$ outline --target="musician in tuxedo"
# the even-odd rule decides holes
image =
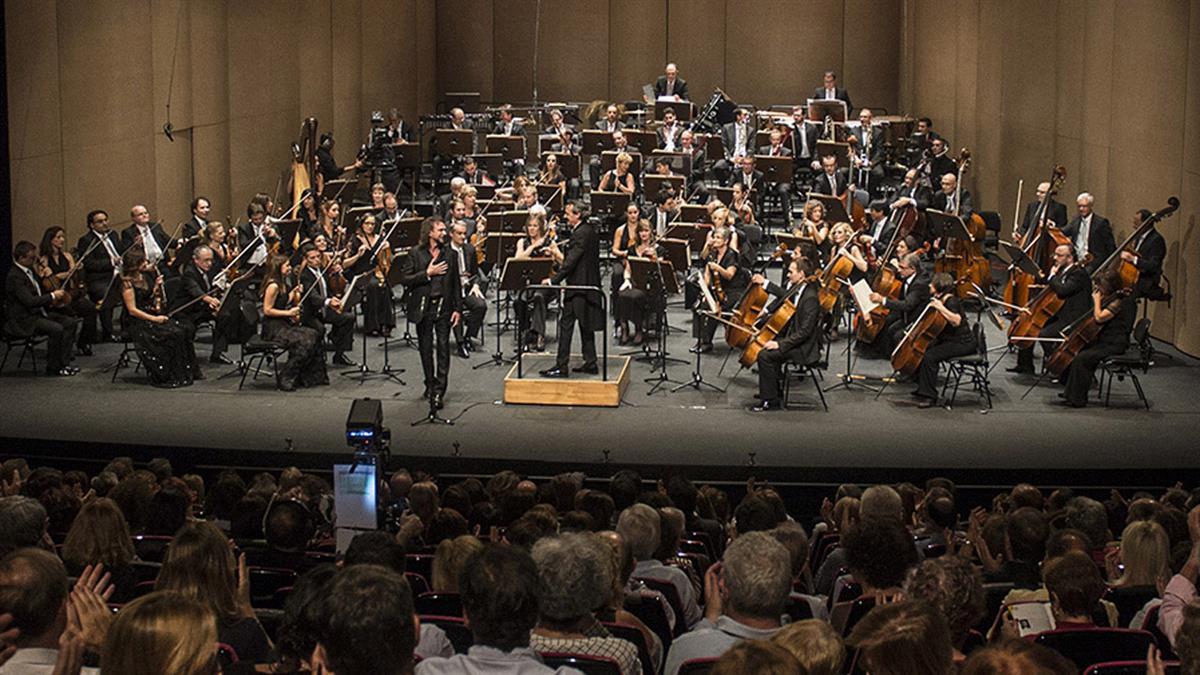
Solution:
[[[582,147],[575,139],[575,133],[573,128],[568,126],[563,129],[562,136],[558,137],[551,145],[551,152],[569,155],[578,155],[582,152]]]
[[[871,195],[879,194],[884,182],[884,160],[885,142],[883,129],[873,127],[873,112],[868,108],[863,108],[859,113],[859,125],[849,127],[848,139],[853,139],[852,163],[855,173],[855,183],[866,188]]]
[[[176,308],[181,308],[174,315],[176,319],[185,324],[188,335],[194,335],[197,324],[214,319],[212,352],[209,361],[215,364],[233,364],[225,354],[229,341],[228,335],[232,312],[237,311],[237,303],[230,303],[225,310],[218,296],[222,291],[213,284],[213,271],[214,257],[212,249],[202,243],[193,250],[190,263],[185,265],[181,273],[180,289],[174,302]]]
[[[890,206],[892,211],[907,206],[914,206],[920,211],[927,210],[932,200],[932,192],[920,182],[917,169],[909,169],[904,176],[902,184]]]
[[[322,253],[311,242],[301,247],[303,266],[300,276],[301,293],[304,299],[301,308],[301,324],[317,330],[319,335],[325,335],[325,323],[330,325],[329,338],[334,354],[332,361],[336,366],[353,367],[358,365],[346,355],[353,347],[353,335],[356,321],[352,312],[345,312],[340,298],[330,296],[328,285],[322,261]]]
[[[211,203],[206,197],[198,196],[191,201],[191,211],[192,215],[188,220],[181,224],[179,238],[174,244],[176,248],[172,265],[172,271],[177,274],[191,261],[194,250],[200,241],[200,236],[208,225],[211,208]]]
[[[769,144],[759,148],[757,154],[770,157],[789,157],[793,156],[792,150],[783,142],[783,132],[779,129],[773,129],[769,135]],[[774,182],[772,189],[779,196],[784,213],[791,213],[791,183],[787,181]]]
[[[867,213],[869,220],[865,233],[869,238],[876,257],[882,256],[888,247],[895,232],[895,227],[891,222],[889,209],[887,203],[881,200],[875,200],[868,206]]]
[[[1041,214],[1046,222],[1060,229],[1064,228],[1067,223],[1067,213],[1065,205],[1054,200],[1053,195],[1048,198],[1044,214],[1042,214],[1041,203],[1049,191],[1050,187],[1050,182],[1040,182],[1036,189],[1037,199],[1027,204],[1017,234],[1023,239],[1035,224]]]
[[[659,76],[654,85],[654,94],[656,99],[664,97],[673,97],[677,100],[682,101],[688,101],[689,97],[688,93],[687,82],[678,76],[676,63],[668,63],[665,68],[664,75]]]
[[[450,331],[461,322],[461,277],[456,256],[450,255],[446,241],[446,225],[439,216],[431,216],[422,221],[418,244],[404,259],[399,280],[407,289],[407,317],[416,324],[419,351],[424,375],[425,389],[424,397],[429,399],[432,407],[441,409],[447,387],[450,362]]]
[[[171,245],[170,238],[157,222],[151,222],[150,213],[144,205],[136,205],[131,208],[132,224],[122,232],[122,247],[127,250],[135,245],[141,246],[148,262],[152,265],[158,266],[165,261],[167,248]]]
[[[808,281],[813,272],[813,264],[807,257],[790,260],[787,277],[788,289],[781,288],[759,273],[753,276],[752,283],[761,284],[766,291],[776,298],[769,306],[765,316],[769,317],[789,300],[795,305],[794,313],[782,332],[774,339],[766,342],[756,359],[759,382],[758,402],[749,408],[754,413],[781,409],[780,384],[784,364],[789,361],[802,365],[812,365],[820,359],[821,345],[819,283]]]
[[[598,120],[595,124],[595,129],[609,133],[625,129],[625,124],[620,118],[620,111],[616,104],[610,104],[606,107],[604,117]]]
[[[883,357],[887,359],[902,339],[908,327],[917,319],[928,303],[930,296],[930,276],[921,269],[920,255],[914,252],[906,255],[899,260],[897,272],[902,281],[902,289],[899,299],[885,298],[877,293],[871,293],[870,298],[874,302],[883,304],[889,311],[876,343]]]
[[[735,160],[739,158],[753,153],[755,138],[755,130],[752,125],[749,110],[739,108],[735,114],[735,121],[725,124],[722,128],[721,133],[725,157],[715,163],[713,170],[716,177],[722,184],[726,183],[735,166]]]
[[[965,218],[973,212],[973,204],[970,193],[966,188],[958,189],[957,175],[953,173],[946,173],[940,177],[940,190],[934,194],[930,204],[930,208],[947,213],[957,214]]]
[[[642,218],[648,221],[654,233],[655,240],[663,237],[670,225],[676,218],[679,212],[677,206],[675,193],[671,190],[665,188],[653,196],[653,206],[643,212]]]
[[[1109,220],[1094,212],[1094,196],[1084,191],[1076,199],[1077,215],[1062,231],[1074,243],[1076,254],[1090,272],[1094,272],[1116,249],[1114,235]]]
[[[511,104],[505,104],[500,107],[499,114],[499,119],[494,125],[492,131],[493,135],[512,136],[521,136],[524,132],[522,125],[516,122],[512,113]]]
[[[82,257],[83,272],[89,299],[98,305],[98,313],[101,329],[101,340],[119,341],[115,334],[113,324],[113,313],[116,307],[121,304],[120,296],[121,286],[116,280],[120,273],[124,248],[117,236],[110,229],[108,214],[102,210],[93,210],[87,214],[88,232],[78,240],[75,251]]]
[[[676,152],[680,144],[680,137],[684,127],[678,123],[675,111],[671,108],[667,108],[663,116],[662,124],[656,132],[657,148],[672,152]]]
[[[456,107],[451,109],[449,125],[448,128],[455,130],[470,130],[474,128],[473,122],[466,118],[465,112],[462,108]]]
[[[80,320],[55,311],[51,308],[52,303],[65,301],[67,293],[61,289],[48,293],[44,292],[35,271],[38,264],[38,248],[33,242],[21,241],[14,247],[13,259],[15,263],[8,272],[5,285],[5,302],[6,318],[4,329],[9,336],[18,337],[47,336],[47,361],[46,374],[54,376],[72,376],[80,371],[69,364],[74,357],[73,349],[80,326]]]
[[[796,158],[794,165],[794,170],[797,176],[807,176],[821,169],[817,151],[817,147],[820,131],[820,125],[807,121],[803,106],[793,106],[792,113],[792,127],[788,142],[792,156]]]
[[[1058,338],[1063,328],[1086,314],[1090,307],[1088,291],[1091,287],[1090,275],[1079,263],[1073,247],[1067,244],[1056,246],[1054,253],[1054,264],[1046,275],[1040,281],[1063,302],[1062,308],[1043,326],[1038,338]],[[1040,344],[1047,358],[1059,345],[1055,342],[1038,342],[1030,341],[1024,344],[1018,343],[1017,364],[1007,370],[1014,373],[1031,374],[1035,371],[1033,354],[1035,345]]]
[[[1130,333],[1136,321],[1137,313],[1137,302],[1135,297],[1119,294],[1121,284],[1119,270],[1111,269],[1097,278],[1090,296],[1091,316],[1101,327],[1095,340],[1077,354],[1068,367],[1064,377],[1064,391],[1059,394],[1066,406],[1079,408],[1086,407],[1089,392],[1092,388],[1096,369],[1104,359],[1124,353],[1128,349]]]
[[[467,241],[468,233],[467,224],[461,220],[453,223],[450,227],[450,255],[454,257],[459,276],[463,320],[453,327],[457,348],[457,354],[463,358],[469,358],[470,352],[475,349],[474,340],[479,336],[487,310],[486,293],[486,278],[480,273],[476,249]]]
[[[958,166],[956,160],[949,156],[945,139],[938,137],[932,139],[930,146],[930,156],[928,164],[928,175],[931,186],[936,186],[941,177],[948,173],[957,174]]]
[[[564,291],[558,329],[558,342],[555,366],[539,372],[543,377],[566,378],[572,372],[595,374],[599,372],[596,348],[596,332],[604,330],[605,316],[599,293],[571,290]],[[563,260],[553,278],[546,283],[557,285],[599,287],[601,283],[599,252],[599,239],[593,224],[588,220],[579,202],[570,200],[565,207],[566,226],[572,231]],[[569,368],[572,341],[576,323],[578,323],[582,344],[583,363],[573,369]]]
[[[852,111],[852,106],[850,98],[846,90],[837,86],[837,75],[832,71],[826,71],[823,75],[823,85],[815,89],[812,99],[821,100],[839,100],[845,103],[848,116]]]
[[[686,154],[690,159],[690,163],[685,166],[685,171],[689,171],[688,180],[689,185],[695,185],[703,180],[707,156],[706,149],[702,146],[696,145],[694,132],[688,128],[681,133],[679,151]]]
[[[386,137],[391,144],[410,143],[414,141],[414,131],[412,125],[406,122],[397,108],[390,108],[388,115],[388,121],[386,129]]]
[[[247,266],[257,266],[255,271],[257,275],[261,276],[262,263],[266,260],[269,249],[279,238],[273,227],[268,220],[267,212],[264,207],[257,203],[252,203],[247,206],[247,222],[241,224],[238,228],[238,234],[242,249],[240,264],[243,269]]]
[[[1152,224],[1148,229],[1139,236],[1134,242],[1133,252],[1122,250],[1121,258],[1137,267],[1139,275],[1136,287],[1137,296],[1157,300],[1165,299],[1166,292],[1160,286],[1163,263],[1166,253],[1166,243],[1164,238]],[[1134,232],[1141,227],[1152,215],[1150,211],[1141,208],[1135,215],[1133,221]]]
[[[844,169],[838,169],[838,162],[836,156],[828,155],[821,158],[821,172],[814,177],[811,186],[811,192],[838,197],[844,194],[849,184],[848,171]]]
[[[464,158],[462,177],[466,185],[494,185],[494,180],[488,175],[486,171],[479,167],[476,158],[472,156],[468,156]]]
[[[567,128],[574,131],[573,127],[565,122],[562,110],[557,109],[551,109],[550,114],[551,123],[543,131],[543,135],[556,136],[561,137]]]

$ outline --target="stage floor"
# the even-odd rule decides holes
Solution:
[[[149,386],[141,375],[125,369],[114,385],[102,369],[114,363],[120,345],[99,345],[94,357],[79,359],[84,372],[75,378],[36,378],[14,369],[15,353],[0,381],[0,438],[195,448],[191,462],[203,462],[206,449],[320,453],[344,451],[344,422],[353,398],[370,397],[384,400],[385,424],[391,428],[393,454],[402,457],[456,457],[579,463],[748,466],[935,469],[1195,469],[1200,412],[1194,394],[1200,390],[1200,363],[1160,344],[1156,366],[1141,378],[1153,409],[1142,410],[1130,382],[1117,382],[1112,408],[1067,409],[1056,405],[1059,388],[1045,383],[1023,396],[1035,379],[1003,372],[1016,358],[1010,355],[991,373],[995,408],[984,411],[971,391],[961,392],[955,408],[916,409],[910,384],[891,385],[877,401],[873,392],[837,390],[826,393],[830,412],[822,412],[807,381],[794,389],[810,405],[796,410],[757,414],[746,411],[757,392],[757,378],[751,371],[738,372],[736,353],[720,373],[726,350],[722,345],[702,360],[703,379],[726,390],[686,388],[674,394],[664,387],[649,396],[651,367],[634,359],[622,405],[614,409],[502,404],[503,380],[511,367],[483,364],[496,346],[494,329],[470,360],[453,357],[444,416],[455,420],[455,426],[409,425],[426,414],[416,349],[402,345],[392,347],[391,364],[405,368],[406,387],[381,378],[360,383],[331,369],[331,386],[288,393],[276,392],[269,377],[237,389],[238,377],[219,378],[230,367],[207,364],[208,344],[198,344],[207,379],[188,388],[162,391]],[[668,375],[679,382],[690,379],[693,367],[690,313],[672,308],[669,352],[688,363],[669,365]],[[845,339],[834,342],[823,386],[834,385],[845,368]],[[853,372],[881,378],[891,371],[885,360],[857,358]],[[380,339],[368,339],[368,361],[377,370],[383,361]],[[1003,344],[1003,336],[989,323],[989,345]],[[505,333],[501,343],[511,355],[511,333]],[[612,344],[610,354],[632,350]],[[353,358],[362,360],[359,337]],[[2,453],[20,453],[19,442]],[[288,464],[288,454],[279,455],[279,465]]]

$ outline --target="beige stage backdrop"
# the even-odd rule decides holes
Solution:
[[[1087,189],[1123,238],[1136,208],[1159,209],[1170,194],[1179,194],[1184,208],[1161,228],[1169,243],[1166,272],[1177,300],[1152,311],[1155,334],[1196,355],[1200,350],[1200,290],[1194,262],[1200,249],[1195,228],[1200,202],[1200,0],[542,0],[538,47],[539,100],[635,99],[668,60],[677,62],[694,100],[703,102],[718,86],[736,101],[757,105],[799,103],[818,85],[822,70],[836,69],[856,104],[931,117],[955,149],[968,146],[976,160],[968,183],[982,208],[999,211],[1010,228],[1018,179],[1025,179],[1027,198],[1055,161],[1068,167],[1064,202]],[[409,120],[433,111],[441,91],[479,91],[485,101],[527,101],[532,98],[535,0],[8,0],[6,15],[14,238],[34,238],[47,224],[62,223],[77,237],[89,208],[105,208],[124,222],[133,203],[144,203],[168,225],[184,219],[193,193],[211,197],[217,217],[237,216],[255,190],[273,191],[304,116],[314,116],[341,141],[335,154],[347,164],[361,139],[370,110],[397,106]],[[161,135],[169,96],[175,143]]]

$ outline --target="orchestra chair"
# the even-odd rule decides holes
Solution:
[[[557,652],[541,652],[540,655],[545,665],[551,668],[572,668],[581,672],[585,675],[621,675],[620,666],[612,659],[600,656],[581,654]]]
[[[995,211],[979,211],[978,213],[985,224],[986,228],[984,239],[982,243],[984,248],[988,250],[997,250],[1002,226],[1002,222],[1000,214]]]
[[[1039,633],[1028,638],[1032,641],[1052,649],[1071,661],[1081,670],[1095,664],[1118,661],[1130,661],[1144,659],[1149,647],[1156,642],[1148,631],[1116,628],[1084,628],[1082,629],[1052,630]]]
[[[797,382],[807,376],[812,382],[821,405],[826,413],[829,409],[821,385],[823,378],[823,370],[826,366],[821,362],[810,364],[801,364],[790,360],[783,363],[783,374],[781,381],[783,391],[781,399],[784,409],[790,409],[794,403],[791,395],[793,382]]]
[[[1139,369],[1144,375],[1148,372],[1153,356],[1153,348],[1150,338],[1150,319],[1143,317],[1136,324],[1133,330],[1131,344],[1124,354],[1111,356],[1103,360],[1099,366],[1099,375],[1100,395],[1104,400],[1105,408],[1109,407],[1114,378],[1121,381],[1128,377],[1134,385],[1138,397],[1147,411],[1151,408],[1136,372]]]
[[[947,402],[947,407],[952,408],[962,381],[966,379],[985,402],[990,410],[993,406],[988,375],[989,363],[985,332],[981,323],[977,320],[971,329],[977,348],[974,354],[951,358],[946,361],[947,370],[940,397]],[[950,385],[953,380],[953,389],[947,401],[946,392]]]
[[[1084,671],[1084,675],[1144,675],[1147,671],[1147,661],[1122,661],[1093,664]],[[1164,671],[1167,675],[1177,675],[1182,671],[1179,661],[1163,661]]]
[[[123,367],[127,367],[133,362],[135,375],[140,369],[141,362],[136,350],[132,343],[128,326],[128,315],[122,310],[120,322],[121,326],[122,349],[115,363],[111,366],[112,370],[112,375],[111,382],[115,384],[119,372]]]
[[[712,669],[719,657],[707,657],[688,660],[681,664],[678,670],[678,675],[707,675]]]
[[[286,348],[277,343],[264,340],[256,334],[242,345],[242,360],[239,365],[241,373],[238,389],[241,390],[244,386],[247,375],[253,366],[254,371],[253,380],[257,380],[264,366],[270,366],[272,376],[278,380],[278,368],[276,367],[278,359],[288,352]]]
[[[0,302],[0,334],[5,344],[5,351],[3,359],[0,363],[0,375],[7,363],[10,353],[15,347],[22,347],[16,367],[20,369],[27,355],[30,357],[33,376],[38,376],[38,371],[35,347],[48,341],[48,335],[34,335],[26,337],[13,336],[3,329],[6,322],[6,315],[4,305]]]

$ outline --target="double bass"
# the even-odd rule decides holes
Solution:
[[[1173,196],[1168,199],[1168,206],[1154,213],[1148,218],[1125,239],[1104,262],[1099,265],[1093,273],[1093,279],[1098,278],[1110,269],[1117,268],[1122,288],[1135,288],[1141,274],[1134,263],[1125,260],[1120,256],[1124,252],[1136,253],[1136,246],[1138,239],[1158,222],[1173,215],[1179,208],[1180,203],[1177,197]]]
[[[990,265],[983,253],[982,247],[986,232],[986,225],[977,213],[970,213],[962,221],[969,235],[968,239],[951,238],[947,244],[945,252],[935,265],[935,272],[949,273],[956,281],[956,293],[961,299],[974,295],[976,285],[986,291],[991,285],[991,272]],[[960,152],[955,198],[955,216],[960,216],[961,206],[962,177],[969,166],[971,158],[970,151],[964,147]]]
[[[1026,232],[1022,241],[1018,242],[1024,253],[1035,261],[1041,269],[1049,268],[1049,258],[1055,247],[1061,244],[1070,244],[1070,240],[1056,227],[1046,222],[1049,203],[1065,181],[1066,169],[1061,165],[1055,165],[1049,182],[1050,187],[1041,200],[1030,230]],[[1004,291],[1003,301],[1009,305],[1024,306],[1030,302],[1030,289],[1036,282],[1034,276],[1013,265],[1009,271],[1009,278]]]

